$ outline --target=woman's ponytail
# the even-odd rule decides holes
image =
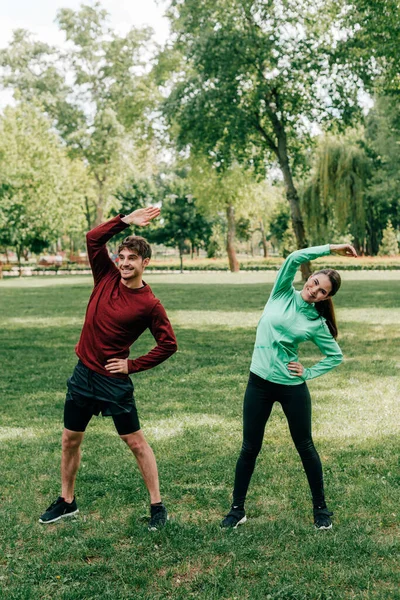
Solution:
[[[331,298],[328,298],[319,302],[315,303],[315,307],[317,311],[320,315],[322,317],[326,320],[327,325],[332,336],[336,339],[338,335],[338,330],[335,315],[334,306]]]
[[[327,275],[330,280],[332,288],[328,298],[314,304],[317,311],[326,321],[330,332],[335,339],[338,337],[338,331],[333,303],[331,297],[334,296],[339,289],[341,284],[341,279],[339,273],[333,269],[323,269],[314,274],[321,273]]]

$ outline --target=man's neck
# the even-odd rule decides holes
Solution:
[[[135,278],[127,280],[127,281],[121,278],[121,283],[130,289],[138,289],[144,286],[142,278],[141,277],[139,278]]]

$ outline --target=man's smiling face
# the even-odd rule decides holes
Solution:
[[[118,266],[123,282],[128,283],[136,279],[141,279],[145,268],[149,262],[149,258],[143,259],[136,250],[130,249],[125,247],[121,249],[118,255]]]

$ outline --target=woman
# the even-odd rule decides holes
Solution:
[[[280,402],[287,419],[292,439],[301,458],[311,491],[314,509],[314,523],[317,529],[329,529],[333,526],[330,517],[334,514],[329,512],[325,502],[321,461],[312,441],[311,430],[311,401],[306,382],[329,371],[342,362],[342,353],[336,341],[337,329],[331,297],[338,291],[341,281],[337,271],[325,269],[311,275],[300,292],[294,289],[293,282],[297,269],[302,263],[333,253],[353,257],[358,255],[350,244],[315,246],[296,251],[288,256],[278,274],[271,294],[258,325],[248,384],[245,394],[243,412],[243,444],[236,468],[232,507],[221,523],[222,528],[235,528],[246,521],[244,503],[257,456],[261,449],[265,427],[275,401]],[[298,344],[308,340],[314,342],[326,357],[310,368],[304,368],[297,358]]]

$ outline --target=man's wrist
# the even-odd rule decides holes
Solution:
[[[123,215],[125,216],[121,216],[121,219],[125,224],[130,225],[133,223],[133,218],[132,220],[131,215]]]

